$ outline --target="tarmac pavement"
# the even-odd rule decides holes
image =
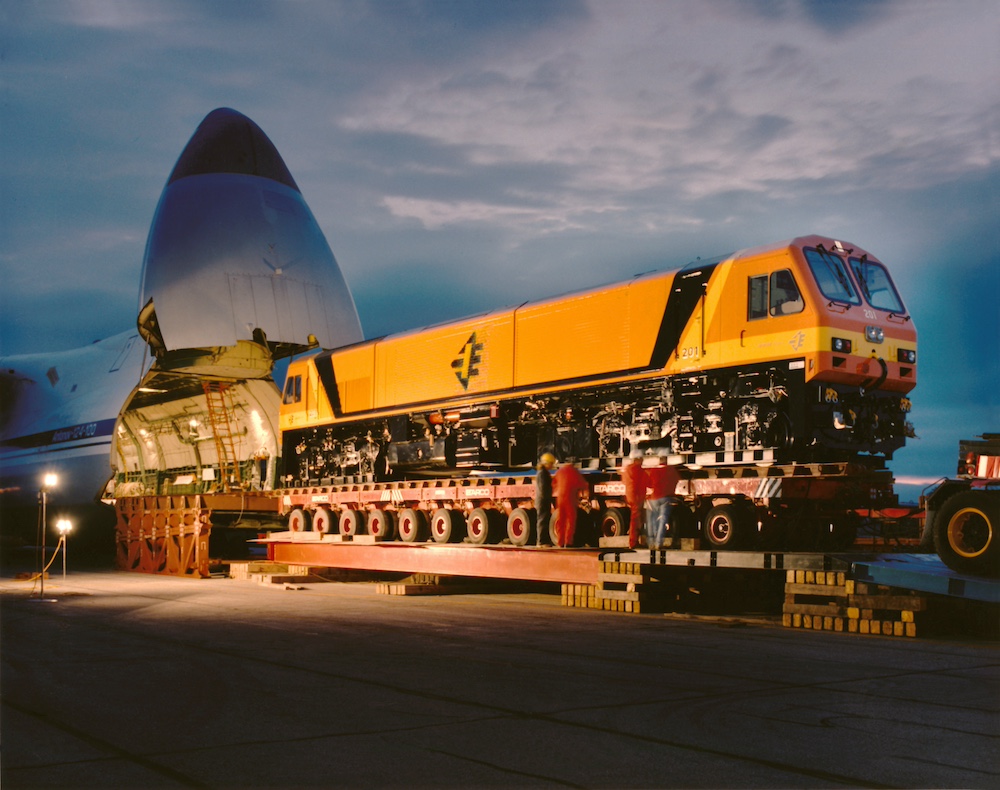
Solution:
[[[193,580],[113,572],[70,572],[65,582],[57,573],[45,583],[45,601],[31,583],[0,578],[0,781],[4,790],[26,787],[92,788],[589,787],[997,787],[1000,783],[1000,651],[996,642],[886,638],[788,629],[773,624],[624,614],[560,607],[558,595],[515,594],[396,597],[376,595],[374,583],[314,584],[290,590],[228,579]]]

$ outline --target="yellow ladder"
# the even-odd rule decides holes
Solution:
[[[206,398],[207,412],[215,443],[223,489],[227,491],[236,488],[242,488],[240,465],[236,455],[234,440],[235,433],[233,429],[233,409],[230,390],[230,385],[221,382],[203,381],[203,387]]]

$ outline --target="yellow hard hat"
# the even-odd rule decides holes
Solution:
[[[546,466],[552,466],[556,463],[556,459],[553,454],[546,452],[541,455],[540,460],[540,464]]]

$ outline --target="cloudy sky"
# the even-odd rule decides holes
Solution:
[[[200,120],[215,107],[230,106],[252,117],[276,144],[320,223],[354,292],[365,333],[373,336],[599,283],[810,232],[838,237],[868,249],[890,266],[920,333],[919,381],[912,418],[918,434],[892,465],[904,488],[954,471],[958,439],[1000,428],[1000,168],[1000,4],[993,0],[469,0],[407,0],[299,2],[160,0],[0,2],[0,355],[75,347],[134,326],[141,262],[149,223],[167,175]]]

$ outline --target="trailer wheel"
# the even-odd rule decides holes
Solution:
[[[496,510],[487,508],[477,508],[471,512],[466,522],[468,539],[470,543],[477,545],[499,542],[504,528],[504,520],[502,514]]]
[[[365,515],[363,511],[352,509],[346,509],[341,513],[339,525],[340,529],[340,534],[346,536],[352,536],[362,534],[364,530],[365,520]]]
[[[399,516],[397,526],[400,540],[407,543],[422,542],[427,541],[428,531],[428,521],[425,513],[418,509],[409,508],[403,510]]]
[[[310,526],[310,518],[308,512],[301,508],[295,508],[289,513],[288,520],[288,529],[292,532],[303,532],[308,530]]]
[[[323,507],[317,507],[312,516],[312,525],[313,531],[322,534],[326,534],[335,532],[336,521],[329,508]]]
[[[430,522],[431,535],[435,543],[451,543],[460,542],[464,536],[464,519],[459,511],[440,508],[433,512]]]
[[[369,511],[367,518],[367,526],[368,534],[379,540],[386,541],[390,541],[395,538],[396,530],[396,521],[394,511],[376,509]]]
[[[934,540],[937,553],[945,564],[959,572],[993,577],[1000,575],[1000,496],[986,492],[965,491],[949,498],[940,509],[934,519]]]
[[[507,521],[507,536],[511,544],[515,546],[524,546],[528,544],[535,530],[536,514],[534,508],[516,508],[509,515]]]
[[[601,516],[600,529],[600,536],[605,537],[618,537],[629,534],[630,512],[628,508],[616,507],[608,507]]]
[[[730,550],[741,548],[749,543],[752,537],[750,533],[751,529],[744,508],[734,504],[715,506],[708,513],[703,523],[702,533],[710,548]]]

